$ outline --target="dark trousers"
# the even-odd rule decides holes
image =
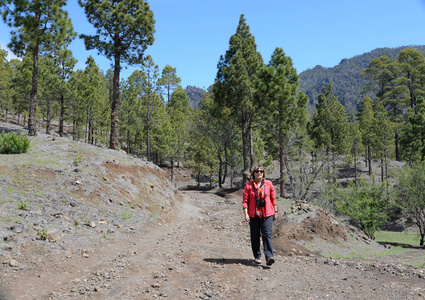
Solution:
[[[273,220],[273,216],[270,216],[264,219],[262,218],[250,218],[251,245],[254,257],[255,258],[261,258],[260,241],[260,234],[263,242],[264,249],[264,253],[266,258],[273,257],[273,250],[271,237]]]

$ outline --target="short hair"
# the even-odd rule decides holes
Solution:
[[[253,179],[255,179],[255,171],[260,170],[260,169],[263,170],[263,176],[264,180],[266,176],[266,172],[265,170],[262,166],[258,165],[259,166],[254,167],[251,173],[252,180]]]

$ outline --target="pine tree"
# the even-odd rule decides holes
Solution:
[[[154,23],[153,13],[146,1],[140,0],[115,1],[111,0],[99,1],[95,0],[79,0],[79,4],[83,7],[90,23],[94,25],[96,29],[96,35],[79,35],[84,39],[87,50],[96,49],[103,54],[109,59],[113,61],[114,70],[113,83],[113,96],[111,106],[111,122],[110,145],[110,149],[116,149],[118,141],[119,107],[121,62],[125,62],[131,65],[136,64],[141,64],[143,61],[143,54],[147,47],[153,43]]]
[[[180,86],[181,80],[177,75],[176,70],[177,69],[170,66],[171,65],[166,65],[162,71],[162,76],[159,81],[159,85],[162,86],[163,90],[166,97],[166,102],[170,101],[171,96],[173,91]]]
[[[136,137],[141,135],[143,125],[141,121],[141,105],[142,85],[141,78],[142,74],[140,70],[135,70],[122,85],[122,99],[120,107],[120,115],[121,125],[119,129],[121,137],[126,137],[126,153],[134,153],[136,146],[132,146],[136,144]]]
[[[402,158],[406,160],[411,163],[420,162],[425,161],[425,106],[424,99],[421,95],[417,98],[416,109],[415,107],[416,112],[413,112],[410,108],[405,117],[406,122],[401,133],[400,141],[401,151]]]
[[[230,37],[229,48],[224,56],[221,56],[218,65],[218,70],[213,88],[214,98],[220,105],[231,108],[233,115],[239,119],[242,135],[243,175],[243,180],[244,184],[250,180],[250,170],[254,162],[249,163],[249,153],[253,153],[252,146],[249,148],[253,118],[258,110],[254,105],[255,88],[257,77],[257,73],[263,65],[263,59],[257,49],[254,36],[250,32],[249,28],[243,15],[241,15],[237,29],[235,34]]]
[[[25,119],[28,116],[30,99],[30,95],[27,92],[31,90],[32,74],[32,59],[29,55],[25,55],[22,61],[15,59],[13,64],[15,69],[12,79],[12,91],[13,89],[12,99],[14,108],[14,112],[18,115],[18,124],[22,115]]]
[[[280,175],[280,196],[285,198],[285,150],[284,141],[291,128],[295,123],[305,121],[308,113],[307,108],[307,98],[298,92],[299,84],[299,78],[290,57],[287,57],[282,48],[276,48],[273,53],[268,67],[264,67],[259,73],[258,89],[260,90],[258,106],[263,106],[270,116],[269,124],[267,131],[275,127],[277,132],[279,149]]]
[[[0,48],[0,106],[6,113],[6,122],[8,121],[7,117],[9,112],[13,109],[13,104],[11,94],[11,87],[12,71],[8,61],[7,60],[7,51]]]
[[[174,165],[175,161],[180,162],[184,157],[187,139],[188,128],[187,126],[191,116],[191,109],[189,105],[189,99],[185,91],[180,87],[174,91],[170,100],[167,104],[167,111],[169,115],[171,124],[171,131],[172,133],[170,141],[170,154],[171,176],[171,180],[175,179],[174,178]]]
[[[77,61],[73,56],[71,51],[65,48],[61,48],[59,51],[55,52],[54,56],[55,60],[56,71],[60,81],[59,86],[60,87],[59,91],[60,105],[59,128],[59,135],[62,137],[64,134],[64,125],[66,109],[68,108],[68,104],[70,99],[69,82],[68,82]]]
[[[218,181],[220,188],[224,184],[229,173],[229,167],[236,168],[234,161],[233,163],[231,153],[237,153],[240,137],[237,124],[232,116],[229,108],[218,106],[216,102],[213,100],[211,91],[209,90],[204,96],[201,103],[200,113],[195,121],[193,125],[197,135],[204,136],[208,138],[211,144],[211,150],[218,161]]]
[[[371,152],[371,148],[377,139],[376,134],[374,127],[376,123],[374,109],[374,105],[372,99],[369,97],[364,97],[360,105],[359,113],[357,117],[359,121],[359,128],[361,132],[362,136],[362,141],[366,148],[365,155],[366,153],[366,166],[368,166],[369,174],[370,176],[372,173],[372,168],[371,159],[372,155]]]
[[[358,174],[357,167],[357,160],[359,152],[361,152],[362,148],[362,136],[359,123],[354,120],[354,121],[349,123],[349,135],[351,143],[351,153],[353,156],[354,164],[353,162],[354,168],[355,183],[356,181],[357,183],[357,172]]]
[[[381,183],[388,177],[388,158],[393,151],[395,145],[394,140],[394,128],[395,124],[389,119],[388,114],[381,102],[376,103],[374,108],[375,112],[375,124],[373,125],[373,129],[375,132],[375,136],[376,138],[373,147],[374,151],[381,160],[380,167],[381,165]]]
[[[43,50],[49,50],[67,43],[74,38],[75,34],[70,20],[67,13],[63,8],[66,4],[66,0],[24,0],[20,1],[8,0],[4,0],[1,9],[3,18],[7,25],[15,29],[11,33],[12,37],[9,46],[16,55],[21,57],[28,53],[32,53],[32,60],[33,64],[32,71],[32,77],[31,94],[30,96],[28,134],[32,136],[36,135],[36,119],[37,97],[38,73],[39,53]]]
[[[398,58],[399,67],[401,72],[401,80],[404,84],[409,92],[409,102],[410,108],[414,111],[415,107],[417,104],[417,96],[425,96],[425,88],[423,84],[423,78],[424,74],[422,72],[425,67],[425,59],[422,53],[418,50],[409,47],[402,50],[399,55]]]
[[[142,115],[144,124],[146,129],[146,152],[147,160],[151,161],[151,139],[153,127],[156,125],[154,124],[161,121],[158,118],[158,113],[160,109],[164,104],[161,100],[159,93],[160,85],[159,72],[159,68],[153,61],[151,56],[148,56],[144,64],[142,71],[143,77],[143,87],[142,91],[143,95],[142,100],[142,107],[143,111]]]
[[[348,117],[344,107],[333,94],[333,88],[331,84],[327,88],[323,86],[323,94],[320,94],[318,98],[318,102],[312,118],[310,134],[315,143],[317,148],[323,148],[327,153],[331,153],[335,155],[346,154],[349,148],[348,137]]]
[[[377,98],[375,102],[380,102],[384,106],[388,113],[388,116],[393,124],[395,149],[396,160],[400,160],[399,149],[399,133],[402,127],[403,119],[402,117],[403,111],[409,102],[409,89],[406,83],[410,80],[403,76],[403,70],[409,69],[398,60],[391,59],[386,56],[382,56],[371,61],[364,74],[370,78],[375,82],[375,90]]]
[[[46,134],[50,134],[50,128],[51,122],[54,117],[59,114],[60,109],[58,99],[59,101],[59,91],[61,84],[59,76],[55,72],[55,65],[54,60],[52,56],[44,56],[46,57],[41,57],[39,65],[39,86],[38,90],[39,96],[39,104],[40,110],[43,116],[43,119],[46,123]]]

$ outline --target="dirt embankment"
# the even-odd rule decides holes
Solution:
[[[252,262],[248,224],[243,220],[240,190],[208,189],[201,191],[175,189],[192,183],[190,175],[182,171],[175,175],[179,182],[169,183],[167,172],[151,164],[128,156],[121,152],[104,149],[41,134],[32,141],[33,146],[29,153],[17,156],[0,156],[0,273],[0,299],[301,299],[416,299],[425,297],[425,269],[416,266],[424,263],[425,253],[420,249],[410,251],[398,256],[378,258],[371,255],[363,259],[341,259],[322,257],[322,253],[349,253],[354,250],[367,252],[385,251],[385,247],[371,241],[354,228],[348,226],[325,211],[300,203],[280,202],[280,214],[274,224],[273,240],[276,253],[276,263],[270,268],[264,264],[256,265]]]

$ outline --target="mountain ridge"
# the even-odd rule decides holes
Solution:
[[[360,74],[367,68],[372,59],[385,55],[393,59],[397,58],[401,50],[411,47],[420,51],[425,55],[425,45],[412,45],[408,46],[402,46],[394,48],[387,47],[377,48],[368,52],[351,57],[342,59],[339,64],[333,67],[324,67],[320,65],[308,69],[299,73],[300,82],[300,86],[299,90],[305,93],[309,98],[308,111],[312,114],[318,101],[318,95],[322,93],[322,88],[332,83],[334,94],[338,99],[346,108],[349,115],[355,114],[363,97],[367,95],[372,97],[375,95],[362,93],[363,88],[369,83],[368,79]],[[199,87],[188,85],[185,90],[190,100],[190,106],[194,109],[199,108],[203,95],[206,91]]]
[[[311,114],[314,110],[318,100],[318,95],[322,93],[322,88],[332,83],[334,94],[338,99],[346,108],[348,114],[353,115],[356,111],[362,99],[366,95],[361,93],[362,90],[366,85],[370,81],[360,74],[366,70],[372,59],[385,55],[393,59],[397,58],[401,50],[411,47],[420,51],[425,55],[425,45],[413,45],[409,46],[402,46],[395,48],[383,47],[385,48],[377,48],[371,51],[349,58],[342,59],[339,64],[333,67],[323,67],[318,65],[311,69],[307,69],[299,74],[300,80],[300,90],[308,95],[310,100],[308,108]]]

